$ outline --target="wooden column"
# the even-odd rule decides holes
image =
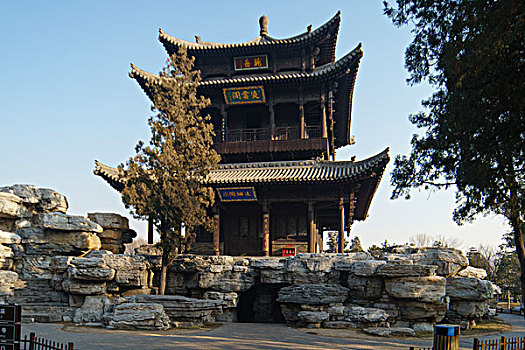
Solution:
[[[331,138],[329,142],[330,152],[332,156],[332,160],[335,161],[335,156],[336,152],[335,147],[334,123],[333,116],[334,111],[333,104],[333,91],[331,88],[328,93],[328,115]]]
[[[221,138],[222,142],[225,142],[226,136],[227,117],[227,114],[224,105],[221,105],[221,114],[222,118],[221,125]]]
[[[314,253],[315,251],[315,238],[316,238],[314,214],[314,203],[310,201],[308,203],[308,239],[309,237],[308,252],[310,253]]]
[[[219,242],[220,232],[220,216],[218,213],[213,216],[214,220],[213,244],[213,246],[215,255],[218,256],[220,255],[220,246]]]
[[[152,218],[148,218],[148,244],[153,244],[153,237],[154,229],[153,220]]]
[[[327,126],[326,103],[326,99],[324,91],[321,95],[321,105],[322,133],[322,138],[327,138]]]
[[[339,236],[338,252],[341,253],[345,252],[344,251],[345,245],[345,238],[344,234],[345,230],[345,222],[344,207],[344,203],[343,198],[339,198],[339,215],[340,219],[339,234]]]
[[[268,205],[266,200],[264,200],[263,203],[263,231],[262,244],[262,248],[264,256],[269,256],[269,247],[270,243],[269,232],[270,222],[269,218]]]
[[[302,102],[299,104],[300,120],[300,137],[301,139],[305,139],[306,137],[305,118],[304,111],[304,106]]]
[[[270,122],[270,139],[273,140],[275,135],[275,121],[274,106],[272,101],[269,101]]]

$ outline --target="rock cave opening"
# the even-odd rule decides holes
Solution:
[[[285,285],[273,285],[256,283],[254,286],[239,295],[239,301],[237,307],[237,316],[238,322],[247,323],[286,323],[281,311],[280,303],[276,301],[279,290]]]

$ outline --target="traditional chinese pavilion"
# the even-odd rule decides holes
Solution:
[[[268,18],[264,15],[260,20],[260,35],[245,43],[227,44],[206,42],[197,36],[195,42],[178,39],[160,30],[159,40],[169,54],[176,53],[179,48],[186,48],[189,55],[195,56],[195,67],[201,71],[202,81],[199,87],[200,93],[210,98],[212,103],[204,112],[211,116],[216,135],[214,146],[222,158],[221,165],[208,176],[207,184],[216,189],[217,198],[213,213],[215,220],[215,232],[199,232],[195,246],[201,252],[234,255],[281,255],[322,251],[323,231],[338,230],[341,244],[354,221],[366,219],[372,199],[389,159],[388,149],[365,160],[334,161],[336,149],[354,143],[351,134],[351,114],[353,90],[360,60],[363,54],[360,45],[338,60],[334,57],[341,16],[338,12],[331,20],[315,30],[309,26],[303,34],[284,39],[277,39],[268,35]],[[130,76],[135,79],[148,96],[154,96],[156,86],[161,83],[159,76],[142,70],[132,65]],[[95,172],[117,190],[121,190],[123,185],[117,170],[97,162]]]

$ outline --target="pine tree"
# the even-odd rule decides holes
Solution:
[[[209,116],[202,116],[201,111],[210,104],[210,100],[198,95],[197,87],[201,79],[199,71],[193,70],[194,58],[189,58],[184,50],[180,50],[178,55],[172,55],[160,74],[162,83],[155,90],[152,109],[155,113],[148,121],[151,131],[151,139],[146,146],[141,140],[135,148],[136,154],[127,161],[125,165],[120,165],[120,169],[125,175],[127,182],[122,194],[122,200],[135,218],[152,220],[160,236],[160,245],[163,250],[160,289],[160,294],[165,294],[166,272],[177,252],[177,247],[188,246],[194,241],[197,228],[202,227],[211,230],[212,221],[207,215],[207,208],[214,203],[214,194],[212,189],[203,185],[203,181],[211,170],[217,166],[219,155],[211,148],[212,144],[213,130]],[[181,236],[181,227],[184,223],[186,230],[185,236]]]
[[[513,0],[437,0],[433,1],[411,0],[395,0],[395,8],[385,2],[385,13],[397,26],[408,25],[412,27],[413,39],[406,50],[405,63],[410,74],[409,83],[414,84],[427,80],[435,90],[434,94],[422,103],[426,110],[410,117],[410,121],[424,132],[412,138],[412,150],[410,156],[397,156],[391,182],[394,187],[393,198],[401,196],[409,197],[412,188],[456,188],[457,205],[453,218],[459,223],[471,221],[478,214],[494,213],[505,216],[513,230],[512,236],[521,270],[521,289],[525,297],[525,246],[523,230],[525,207],[525,82],[525,61],[523,57],[525,37],[525,2]]]

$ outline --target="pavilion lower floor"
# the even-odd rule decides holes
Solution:
[[[338,195],[326,198],[327,193],[319,189],[296,187],[290,188],[257,189],[258,196],[263,197],[255,201],[232,202],[220,202],[213,210],[215,232],[199,232],[193,248],[194,252],[213,254],[222,254],[236,256],[283,256],[311,252],[323,252],[323,231],[339,231],[339,241],[344,242],[344,235],[349,232],[353,219],[355,199],[353,192]],[[313,193],[326,194],[317,198],[303,199],[292,197],[314,197]],[[280,192],[273,196],[268,195],[275,191]],[[286,198],[286,192],[291,192],[290,197]]]

